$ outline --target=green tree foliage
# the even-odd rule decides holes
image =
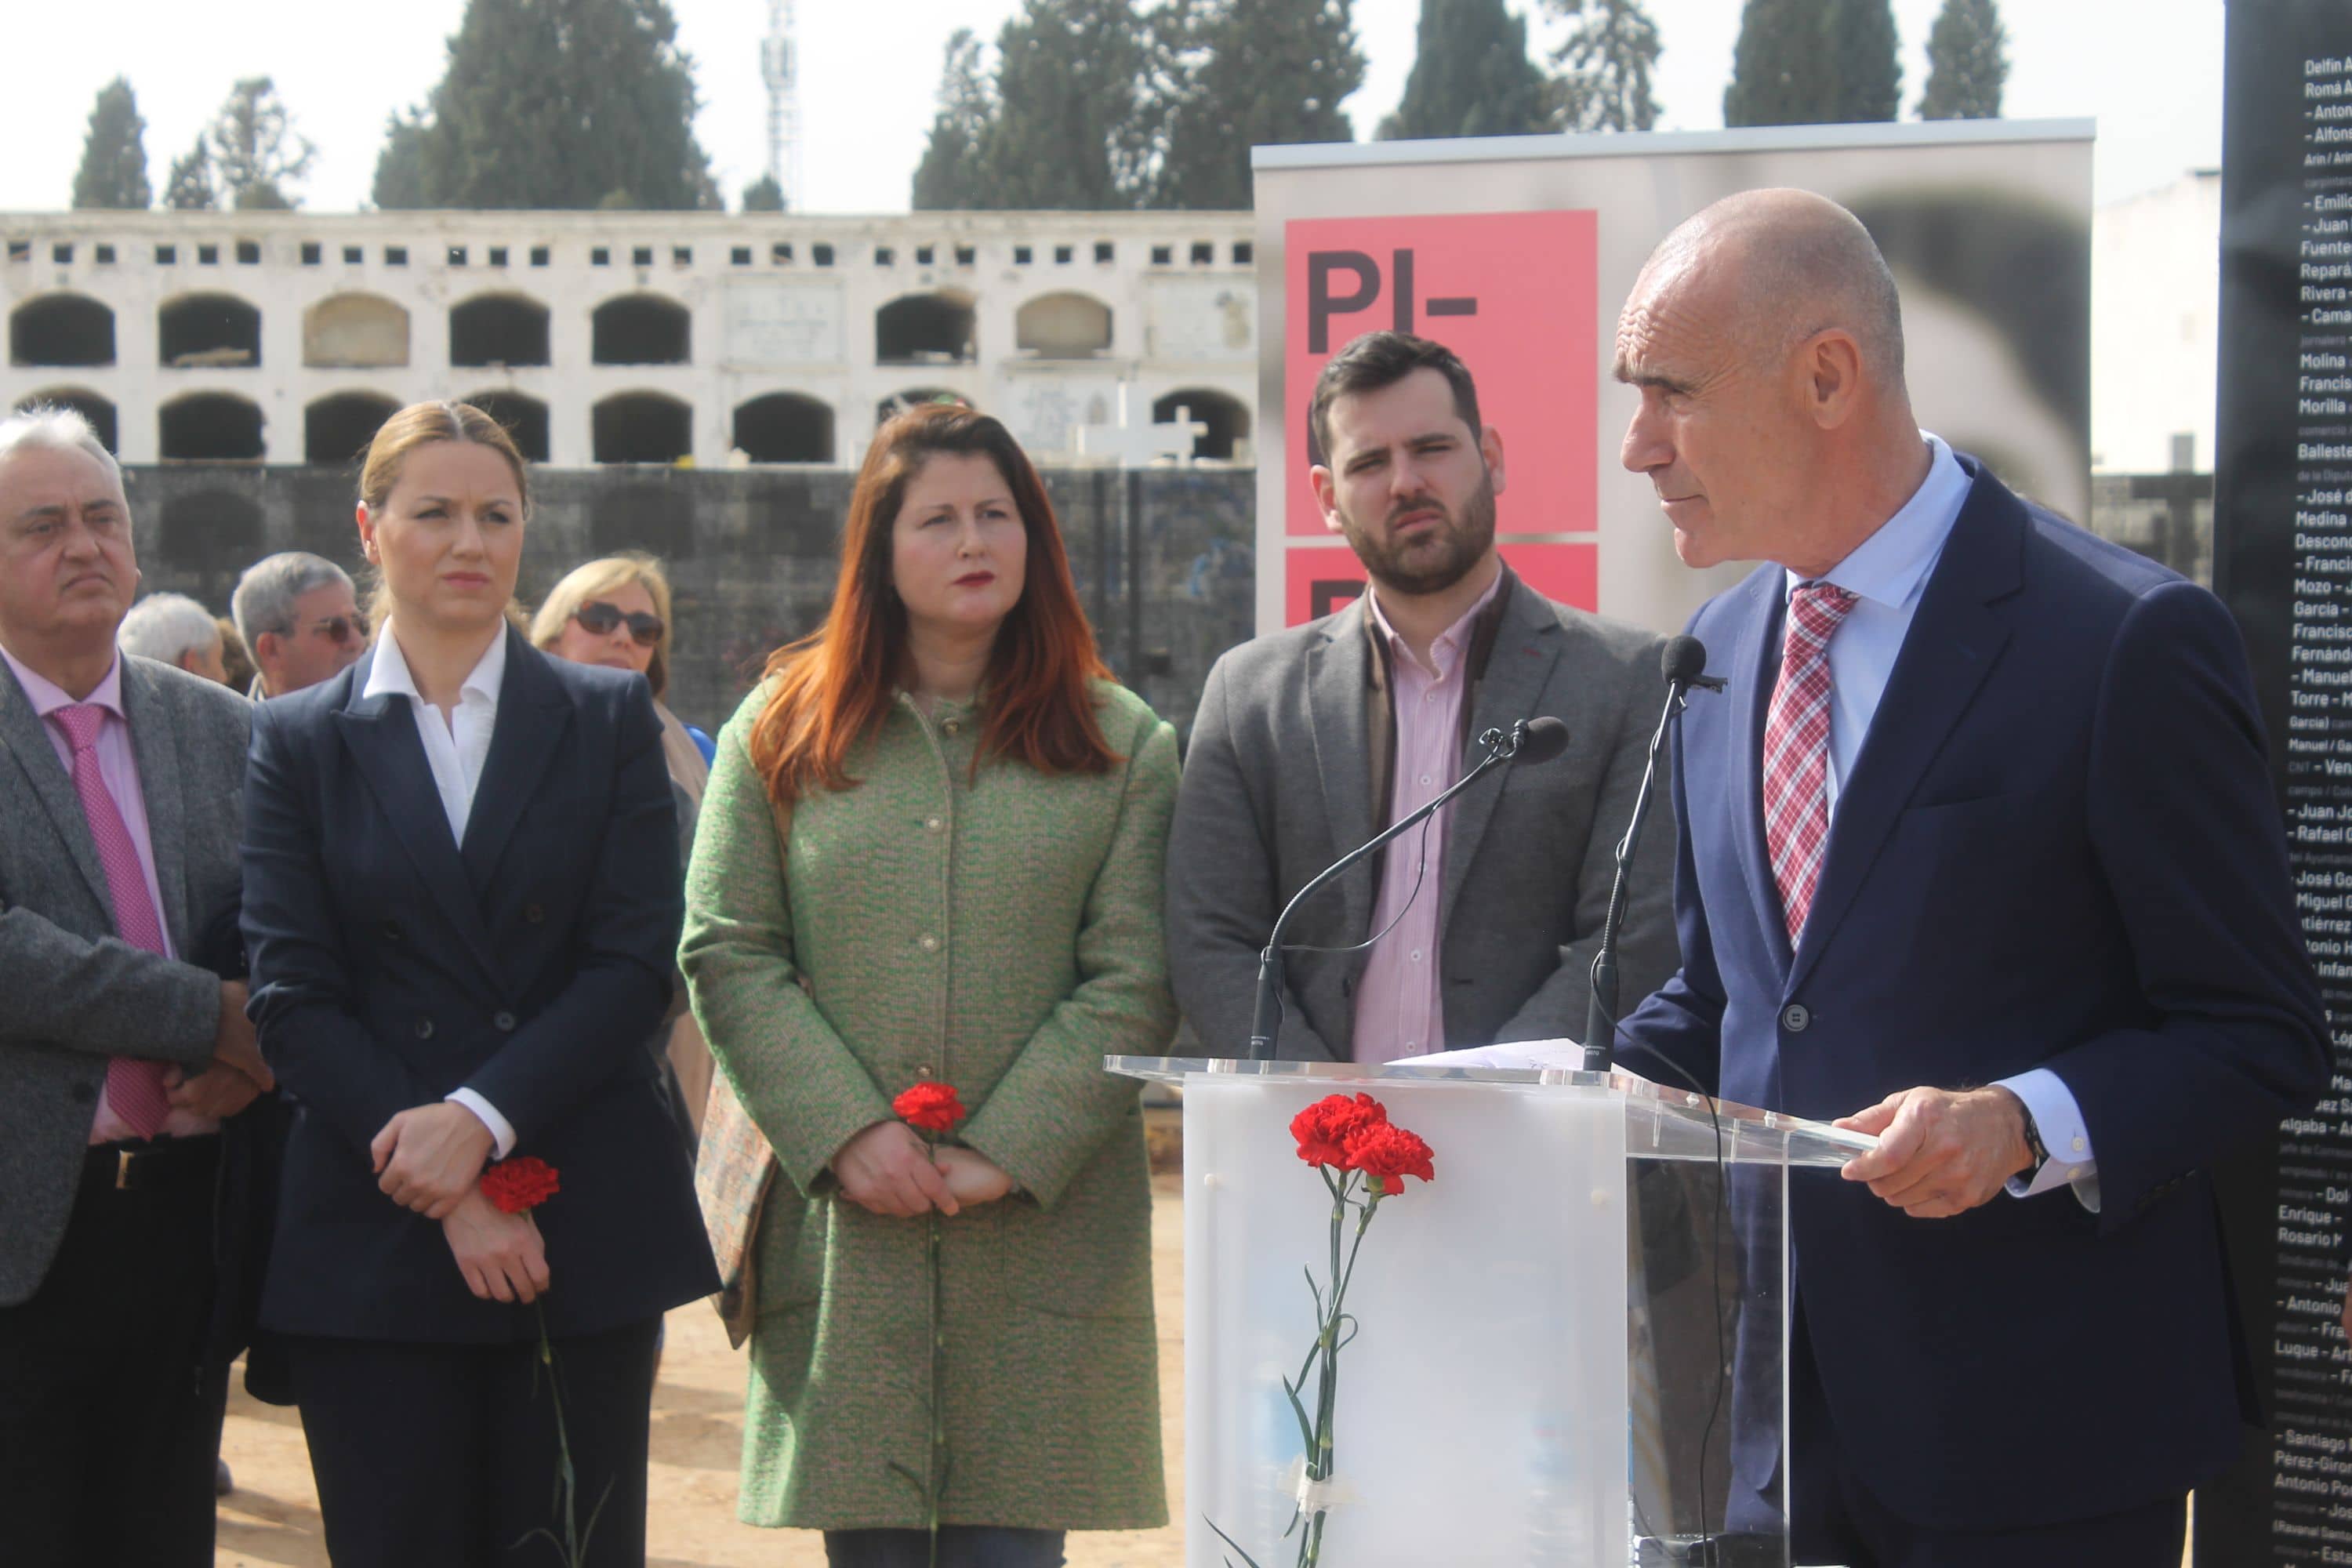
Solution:
[[[1352,0],[1200,0],[1163,7],[1162,37],[1166,59],[1166,134],[1152,205],[1200,209],[1246,209],[1254,201],[1249,148],[1259,145],[1350,141],[1354,132],[1339,105],[1362,84],[1365,66],[1352,23]]]
[[[959,28],[949,37],[936,115],[924,155],[912,178],[911,206],[917,210],[974,209],[987,206],[982,154],[995,128],[996,110],[993,85],[986,67],[983,46],[971,30]]]
[[[1577,17],[1577,22],[1551,58],[1559,68],[1559,123],[1568,132],[1652,130],[1659,111],[1651,85],[1662,46],[1658,26],[1638,0],[1544,0],[1548,10],[1556,17]]]
[[[666,0],[469,0],[458,31],[449,41],[446,72],[423,108],[394,121],[377,166],[373,195],[379,207],[713,210],[721,205],[717,186],[691,127],[698,106],[691,59],[677,47],[676,20]]]
[[[171,163],[163,204],[166,208],[180,211],[213,210],[218,205],[209,151],[205,134],[200,133],[190,152]]]
[[[1023,11],[1005,25],[999,38],[994,122],[981,152],[985,206],[1024,210],[1106,210],[1138,205],[1145,187],[1154,135],[1145,86],[1151,37],[1141,24],[1134,0],[1027,0]]]
[[[780,213],[785,210],[784,194],[780,184],[772,175],[763,174],[760,179],[746,186],[741,196],[741,211],[745,213]]]
[[[1549,129],[1553,109],[1549,83],[1527,56],[1526,18],[1507,13],[1502,0],[1423,0],[1417,33],[1417,56],[1396,111],[1380,124],[1380,139],[1480,136],[1526,133]]]
[[[2008,68],[2006,37],[1994,0],[1947,0],[1930,32],[1927,47],[1929,73],[1918,110],[1922,120],[1999,118]]]
[[[99,91],[89,120],[83,157],[73,185],[72,205],[74,208],[144,209],[153,202],[143,142],[144,122],[138,111],[132,89],[125,78],[118,77]]]
[[[290,189],[305,178],[316,157],[316,147],[292,129],[290,119],[268,76],[240,79],[206,132],[212,162],[223,195],[236,210],[289,210],[298,204]]]
[[[992,73],[980,41],[966,29],[950,38],[930,141],[912,181],[912,205],[920,208],[1106,210],[1138,206],[1147,195],[1160,133],[1160,101],[1151,90],[1159,34],[1139,16],[1135,0],[1028,0],[999,33]]]
[[[1747,0],[1734,58],[1734,73],[1724,100],[1725,122],[1731,126],[1893,121],[1899,110],[1901,78],[1896,33],[1888,0]]]

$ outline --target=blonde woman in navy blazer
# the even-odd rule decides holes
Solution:
[[[506,433],[471,405],[425,403],[397,413],[375,437],[362,474],[359,534],[393,606],[370,654],[327,683],[257,708],[247,787],[244,925],[252,959],[252,1008],[264,1054],[296,1103],[262,1321],[287,1337],[331,1554],[339,1566],[491,1563],[551,1517],[558,1434],[537,1351],[541,1316],[553,1341],[583,1524],[596,1511],[590,1563],[642,1563],[647,1426],[656,1332],[664,1310],[717,1288],[687,1167],[642,1042],[667,1008],[680,913],[674,811],[651,696],[642,677],[550,660],[506,623],[528,516],[527,474]],[[477,1187],[487,1163],[509,1154],[538,1156],[559,1170],[562,1191],[530,1217],[499,1214]]]

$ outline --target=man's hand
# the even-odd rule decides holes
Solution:
[[[2001,1191],[2007,1179],[2031,1163],[2022,1102],[2008,1089],[1999,1087],[1958,1092],[1926,1088],[1909,1089],[1834,1123],[1836,1127],[1878,1135],[1880,1147],[1850,1162],[1841,1173],[1847,1181],[1866,1182],[1874,1194],[1916,1218],[1950,1217],[1982,1205]]]
[[[261,1092],[260,1086],[240,1070],[217,1062],[209,1068],[192,1077],[177,1064],[167,1068],[163,1081],[169,1105],[213,1120],[224,1120],[244,1110]]]
[[[446,1219],[467,1194],[477,1192],[480,1173],[494,1145],[492,1134],[478,1116],[463,1105],[443,1101],[398,1112],[372,1141],[371,1152],[380,1188],[396,1203],[435,1220]]]
[[[276,1080],[260,1052],[255,1029],[246,1012],[247,988],[242,981],[226,980],[221,982],[220,1013],[216,1025],[214,1060],[244,1075],[264,1090],[276,1088]]]
[[[849,1139],[829,1162],[846,1196],[875,1214],[896,1217],[911,1217],[935,1209],[950,1216],[959,1212],[959,1202],[930,1157],[930,1151],[910,1127],[895,1121],[876,1123]]]
[[[442,1221],[445,1237],[469,1289],[479,1299],[530,1303],[549,1288],[550,1278],[541,1235],[529,1215],[505,1215],[477,1189],[457,1203]]]
[[[956,1202],[966,1208],[1001,1200],[1012,1190],[1013,1183],[1009,1174],[977,1152],[948,1144],[933,1151],[933,1162]]]

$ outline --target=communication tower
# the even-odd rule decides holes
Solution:
[[[768,93],[767,129],[767,173],[783,193],[783,206],[788,212],[803,209],[802,148],[797,92],[797,54],[793,0],[769,0],[769,28],[761,48],[761,71]]]

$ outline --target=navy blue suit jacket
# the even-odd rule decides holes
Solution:
[[[1661,1050],[1729,1099],[1821,1120],[1849,1114],[1915,1085],[1958,1089],[2047,1066],[2077,1098],[2094,1143],[2104,1207],[2094,1215],[2067,1191],[1992,1201],[1954,1219],[1915,1220],[1831,1171],[1792,1173],[1788,1197],[1796,1289],[1843,1457],[1881,1501],[1930,1529],[2019,1528],[2092,1517],[2186,1490],[2227,1463],[2252,1404],[2214,1202],[2204,1172],[2316,1098],[2327,1081],[2327,1026],[2294,909],[2281,823],[2240,636],[2219,600],[2177,575],[2022,502],[1971,458],[1973,482],[1839,798],[1814,905],[1792,953],[1764,844],[1759,760],[1782,636],[1784,572],[1769,564],[1704,607],[1691,625],[1728,689],[1695,698],[1681,724],[1673,784],[1681,842],[1675,900],[1684,968],[1626,1022],[1628,1067],[1664,1077],[1639,1047]],[[1736,1465],[1752,1482],[1778,1455],[1778,1424],[1735,1434]]]
[[[718,1288],[688,1168],[645,1041],[667,1007],[682,910],[674,808],[651,698],[642,678],[550,659],[511,630],[493,738],[461,846],[453,837],[405,697],[362,698],[373,651],[330,682],[257,708],[247,792],[243,922],[251,961],[251,1006],[264,1054],[295,1104],[261,1321],[291,1333],[424,1342],[495,1342],[536,1334],[531,1312],[470,1295],[436,1223],[398,1207],[377,1188],[367,1145],[394,1114],[469,1086],[513,1123],[517,1155],[538,1155],[558,1169],[562,1191],[537,1212],[553,1283],[544,1300],[551,1331],[576,1335],[643,1320]]]

